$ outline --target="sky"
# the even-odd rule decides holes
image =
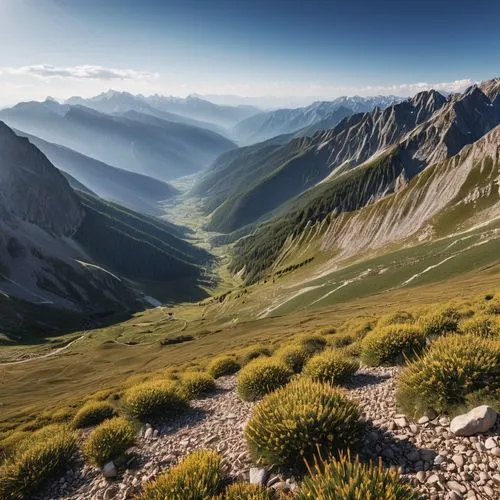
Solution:
[[[184,96],[194,93],[205,95],[235,95],[275,103],[310,101],[346,95],[392,94],[407,96],[429,87],[449,91],[460,90],[474,82],[500,76],[500,0],[455,1],[431,0],[307,0],[0,0],[0,105],[12,104],[21,100],[42,99],[48,95],[62,100],[73,95],[92,96],[111,88],[136,93]]]

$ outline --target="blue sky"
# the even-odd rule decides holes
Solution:
[[[456,1],[428,0],[413,1],[375,0],[326,1],[222,0],[0,0],[0,104],[28,98],[40,98],[48,94],[63,98],[73,94],[90,95],[112,88],[135,92],[186,95],[190,93],[213,94],[236,94],[246,96],[294,96],[298,98],[326,98],[346,94],[389,94],[408,95],[428,86],[446,89],[458,88],[469,82],[500,76],[500,33],[498,27],[500,4],[497,0]]]

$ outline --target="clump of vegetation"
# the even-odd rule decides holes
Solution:
[[[265,359],[257,359],[251,362],[240,371],[237,382],[237,390],[239,397],[245,401],[253,401],[261,398],[267,394],[288,383],[293,373],[283,362],[278,359],[263,358]]]
[[[471,335],[452,335],[439,338],[435,340],[425,355],[407,366],[400,375],[396,397],[399,404],[405,412],[413,416],[418,416],[432,410],[439,413],[448,412],[455,406],[465,404],[467,396],[481,390],[486,394],[497,394],[500,387],[500,381],[498,375],[498,367],[500,363],[500,345],[497,341]]]
[[[244,366],[255,359],[262,357],[271,357],[272,353],[271,349],[263,345],[255,345],[257,346],[252,346],[244,350],[241,356],[241,365]]]
[[[303,466],[303,459],[310,460],[318,454],[325,455],[356,447],[361,433],[360,412],[357,404],[346,397],[337,389],[328,384],[313,381],[308,378],[299,378],[265,397],[256,407],[245,429],[245,438],[253,458],[269,464]]]
[[[495,299],[492,295],[491,298],[484,306],[483,309],[485,314],[498,315],[500,315],[500,301],[499,299]]]
[[[116,410],[111,404],[103,401],[98,402],[89,402],[80,408],[73,418],[72,425],[76,428],[82,428],[94,426],[105,420],[116,416]]]
[[[115,417],[100,424],[91,432],[84,444],[82,450],[87,461],[93,465],[100,466],[111,460],[115,460],[124,454],[128,448],[132,447],[135,443],[135,430],[132,424],[127,420],[121,417]]]
[[[178,464],[145,485],[143,494],[139,496],[139,500],[203,500],[211,498],[218,494],[222,487],[221,462],[221,458],[219,454],[213,451],[205,450],[200,450],[192,453]]]
[[[500,321],[497,317],[479,314],[464,320],[459,323],[459,329],[460,333],[480,336],[485,338],[489,337],[494,338],[500,336]]]
[[[217,378],[228,375],[231,375],[237,372],[241,367],[237,360],[232,357],[228,356],[221,356],[212,360],[209,364],[207,368],[208,371],[212,377]]]
[[[33,435],[30,439],[23,440],[23,445],[0,468],[0,498],[8,500],[30,498],[39,491],[41,486],[47,481],[55,477],[69,465],[74,457],[77,450],[77,434],[64,426],[52,426],[51,431]]]
[[[414,322],[414,318],[412,314],[406,311],[398,311],[381,316],[377,323],[377,327],[382,327],[399,324],[406,324]]]
[[[188,373],[184,374],[181,380],[182,387],[182,391],[188,399],[195,399],[203,395],[209,394],[215,390],[215,382],[213,377],[207,373],[199,372]]]
[[[333,346],[333,347],[340,348],[346,347],[351,344],[356,340],[355,336],[351,334],[341,334],[333,336],[330,340],[329,338],[329,344]]]
[[[340,454],[339,459],[327,460],[317,460],[312,467],[308,467],[310,475],[305,477],[298,494],[294,497],[298,500],[319,499],[328,499],[343,500],[360,499],[409,500],[416,500],[420,497],[409,485],[400,482],[397,473],[383,468],[380,461],[377,467],[372,464],[361,464],[358,458],[351,460],[350,455]]]
[[[226,488],[223,495],[219,496],[220,500],[274,500],[275,496],[273,495],[272,491],[260,485],[245,483],[234,483]]]
[[[371,318],[361,317],[353,318],[344,322],[341,326],[337,331],[337,333],[342,334],[347,334],[352,335],[358,340],[363,338],[367,333],[373,329],[376,320]]]
[[[341,349],[342,352],[345,356],[353,358],[359,358],[361,355],[361,341],[358,340]]]
[[[335,384],[345,381],[355,373],[359,368],[359,362],[351,358],[345,356],[340,352],[334,349],[330,349],[312,357],[306,364],[303,371],[304,375],[306,375],[317,381]]]
[[[400,324],[396,324],[380,328],[377,328],[371,332],[362,340],[361,347],[361,357],[364,363],[370,366],[378,366],[386,364],[398,364],[403,362],[406,357],[411,357],[422,352],[426,344],[426,334],[421,328],[415,325]]]
[[[458,321],[462,318],[460,313],[456,308],[449,306],[451,307],[443,307],[429,313],[419,318],[417,323],[423,330],[427,336],[437,336],[452,332],[456,332],[458,328]]]
[[[123,397],[122,406],[127,415],[142,421],[169,416],[185,409],[187,405],[187,399],[176,383],[168,380],[158,380],[156,381],[146,382],[132,387],[126,391]]]
[[[304,365],[309,356],[308,351],[304,346],[297,343],[293,343],[286,346],[276,351],[275,356],[279,359],[289,368],[294,372],[297,373],[301,372]]]
[[[309,356],[313,356],[312,355],[322,351],[327,345],[327,340],[322,335],[316,334],[305,334],[298,337],[297,341],[299,345],[303,347]]]

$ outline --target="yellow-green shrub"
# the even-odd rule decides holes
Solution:
[[[309,359],[304,367],[303,374],[312,378],[313,380],[335,384],[345,381],[359,369],[359,362],[351,358],[347,357],[337,350],[330,349],[318,354]]]
[[[383,327],[391,325],[413,323],[414,319],[413,315],[406,311],[398,311],[390,313],[381,316],[377,323],[377,327]]]
[[[51,479],[66,468],[71,462],[77,450],[77,437],[76,433],[63,426],[58,426],[58,432],[47,434],[41,434],[30,439],[24,440],[22,448],[14,453],[13,457],[6,461],[0,468],[0,498],[7,500],[31,498],[47,480]]]
[[[146,382],[132,387],[125,392],[122,402],[122,407],[128,416],[144,421],[153,418],[164,418],[183,410],[187,405],[187,399],[176,383],[168,380],[155,380],[157,381]]]
[[[244,350],[241,356],[241,365],[244,366],[255,359],[262,357],[269,357],[272,355],[272,351],[268,347],[261,345],[252,346]]]
[[[309,469],[310,475],[305,477],[298,493],[294,498],[298,500],[366,500],[416,500],[420,497],[409,485],[400,482],[397,473],[383,468],[381,463],[377,466],[370,464],[361,464],[357,457],[353,462],[349,455],[341,454],[339,458],[327,461],[318,460]]]
[[[483,309],[485,314],[500,315],[500,300],[496,299],[488,301],[485,305]]]
[[[353,335],[357,339],[362,339],[368,332],[372,330],[376,322],[373,318],[360,317],[356,318],[352,318],[343,323],[336,333],[343,334],[348,334]]]
[[[318,453],[325,455],[354,447],[358,444],[361,432],[360,412],[357,404],[346,397],[337,389],[328,384],[313,381],[308,378],[300,378],[267,395],[256,407],[245,429],[245,438],[253,458],[269,464],[303,465],[303,459],[309,460]]]
[[[290,344],[276,351],[275,356],[279,359],[295,373],[299,373],[302,369],[306,360],[309,356],[308,351],[305,347],[297,343],[298,344]]]
[[[124,454],[126,450],[135,444],[135,430],[132,424],[122,417],[115,417],[100,424],[91,432],[83,446],[83,452],[86,459],[92,464],[100,466],[111,460],[117,459]]]
[[[203,395],[205,395],[215,390],[215,382],[213,377],[207,373],[199,372],[185,373],[181,379],[182,391],[188,399],[195,399]]]
[[[418,319],[417,323],[423,330],[427,336],[437,336],[457,331],[458,325],[458,321],[460,320],[461,316],[455,307],[450,307],[442,308],[442,307],[434,310],[423,316]]]
[[[221,458],[219,454],[213,451],[205,450],[194,451],[181,462],[145,485],[143,494],[139,496],[139,500],[204,500],[209,499],[218,494],[222,487],[221,462]]]
[[[235,373],[239,370],[241,366],[237,360],[229,356],[221,356],[216,358],[209,363],[207,367],[207,371],[215,378],[217,378],[228,375],[231,375]]]
[[[484,337],[500,337],[500,319],[495,316],[482,315],[480,314],[464,320],[459,323],[459,333],[468,334]]]
[[[360,357],[361,353],[361,342],[363,341],[358,340],[341,349],[342,353],[347,357],[356,358]]]
[[[397,324],[375,329],[366,335],[361,344],[361,358],[364,363],[370,366],[378,366],[386,364],[400,363],[404,361],[405,357],[409,357],[419,353],[423,350],[426,344],[426,336],[423,330],[415,325]]]
[[[72,422],[73,427],[78,428],[83,428],[96,425],[107,419],[111,418],[116,415],[116,410],[112,405],[106,402],[89,402],[79,409],[75,415]]]
[[[274,500],[275,497],[271,491],[260,485],[245,483],[234,483],[226,488],[225,492],[220,496],[220,500]]]
[[[500,386],[499,368],[500,364],[500,342],[470,335],[451,335],[436,339],[424,356],[409,364],[403,371],[399,379],[396,395],[399,404],[405,412],[413,416],[421,415],[430,409],[438,413],[449,410],[453,407],[464,403],[468,394],[481,390],[494,394]]]
[[[309,356],[317,353],[322,351],[326,347],[327,341],[324,337],[318,334],[303,334],[297,338],[297,343],[305,349]]]
[[[356,341],[356,339],[354,335],[350,334],[338,334],[329,339],[329,344],[334,347],[339,348],[347,347],[349,345]]]
[[[239,371],[237,382],[237,392],[240,398],[246,401],[253,401],[259,399],[265,395],[288,383],[293,373],[283,362],[278,359],[266,358],[254,360]]]

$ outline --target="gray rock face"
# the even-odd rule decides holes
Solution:
[[[478,433],[482,433],[487,431],[495,424],[497,413],[494,409],[485,405],[483,405],[473,409],[468,413],[455,417],[451,422],[450,429],[455,435],[464,436],[470,436]]]

